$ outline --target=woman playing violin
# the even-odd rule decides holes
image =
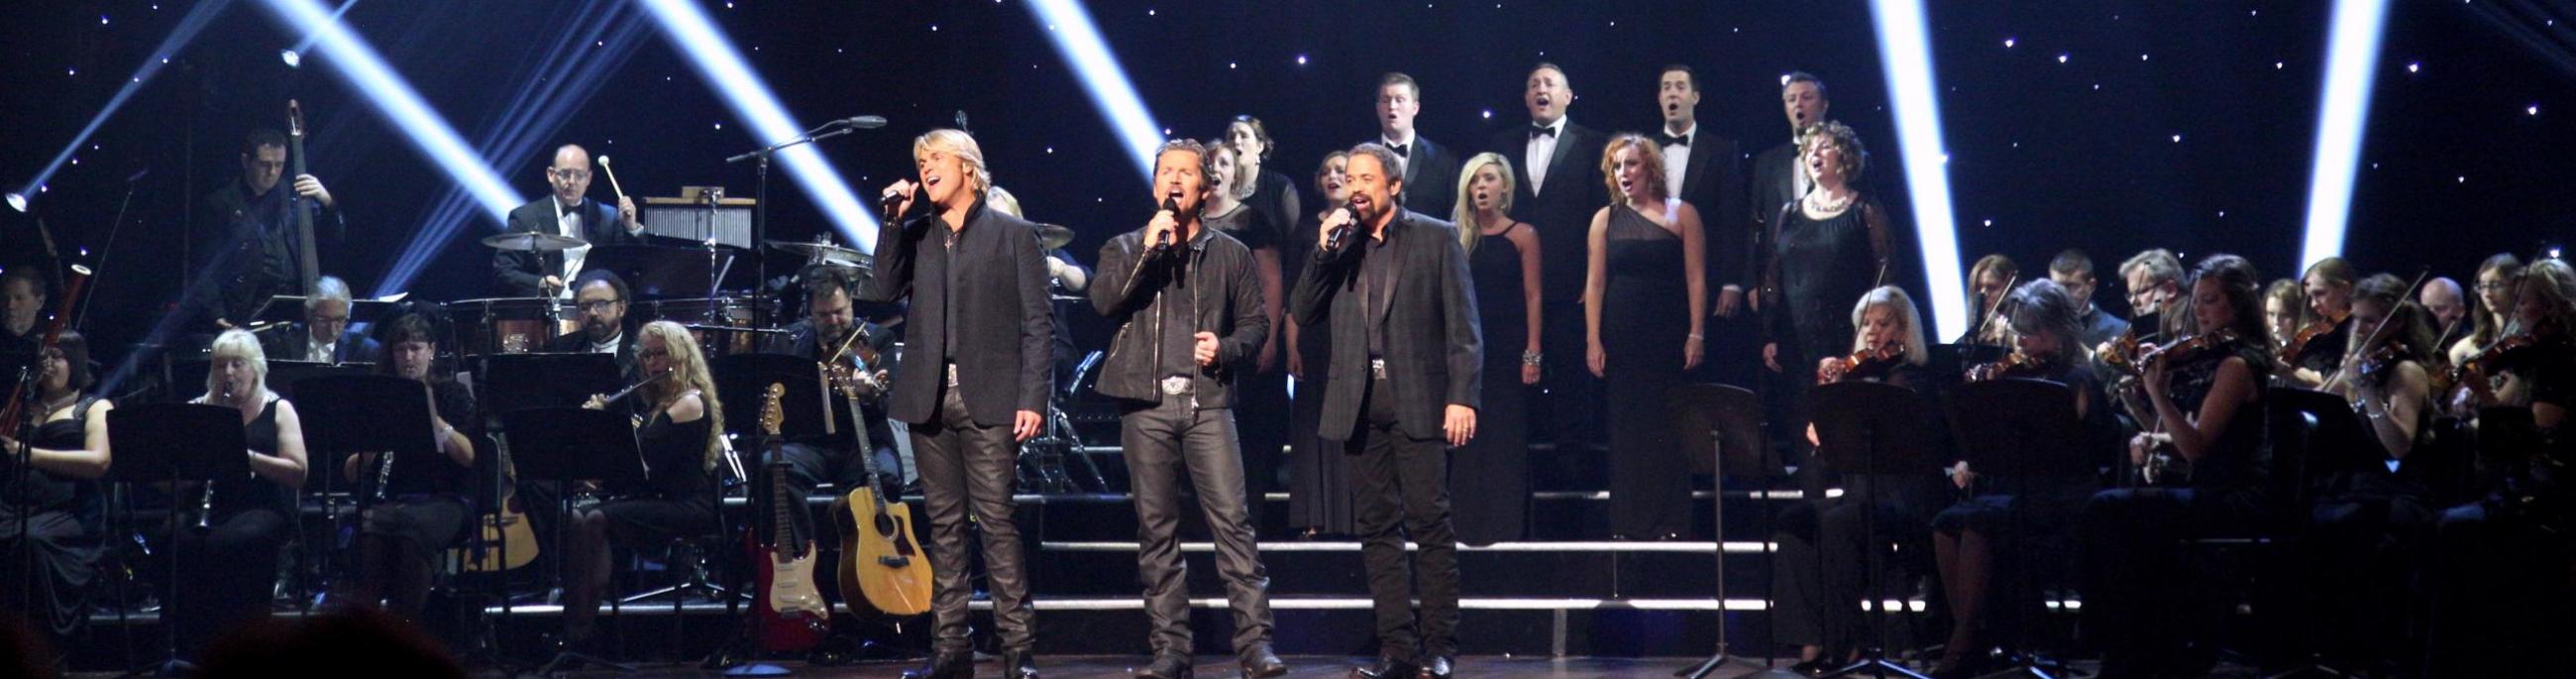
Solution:
[[[2356,276],[2353,266],[2341,257],[2327,257],[2310,266],[2300,279],[2313,319],[2295,334],[2282,340],[2278,370],[2285,385],[2319,389],[2341,365],[2350,334],[2352,297]]]
[[[2403,591],[2421,530],[2434,520],[2426,465],[2411,460],[2410,454],[2428,444],[2434,406],[2430,380],[2436,322],[2411,297],[2408,283],[2384,272],[2362,280],[2354,289],[2348,360],[2331,381],[2331,390],[2349,400],[2386,458],[2398,462],[2393,472],[2387,464],[2320,465],[2320,461],[2360,451],[2314,451],[2311,461],[2311,496],[2310,569],[2319,580],[2311,590],[2311,647],[2351,666],[2399,659],[2384,652],[2402,645]]]
[[[2139,434],[2129,442],[2131,461],[2142,461],[2152,448],[2169,447],[2192,467],[2187,487],[2118,489],[2095,494],[2082,512],[2080,533],[2086,556],[2085,627],[2105,643],[2102,678],[2199,674],[2214,657],[2183,657],[2185,642],[2214,633],[2220,621],[2207,599],[2181,590],[2179,541],[2255,524],[2266,512],[2261,490],[2265,471],[2257,459],[2263,432],[2261,388],[2272,365],[2260,308],[2258,274],[2244,258],[2221,254],[2204,259],[2195,270],[2188,306],[2197,336],[2148,350],[2143,381],[2161,430]]]

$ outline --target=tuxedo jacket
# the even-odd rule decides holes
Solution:
[[[1463,159],[1456,150],[1440,145],[1417,133],[1408,149],[1405,163],[1401,199],[1403,209],[1444,219],[1452,215],[1458,196],[1457,188]],[[1385,143],[1382,138],[1369,139],[1369,143]]]
[[[1748,224],[1738,216],[1744,214],[1740,150],[1735,140],[1710,133],[1705,121],[1697,124],[1688,152],[1688,162],[1681,186],[1670,187],[1674,195],[1691,204],[1701,216],[1708,258],[1706,269],[1710,291],[1731,283],[1750,290],[1752,281],[1740,279],[1752,245]]]
[[[1593,214],[1610,203],[1600,163],[1607,136],[1567,120],[1551,159],[1544,186],[1534,193],[1526,160],[1531,125],[1525,123],[1502,131],[1493,137],[1487,148],[1511,162],[1517,180],[1511,218],[1534,226],[1542,247],[1542,299],[1551,302],[1570,302],[1580,298],[1586,273],[1589,229]]]
[[[495,250],[492,264],[496,294],[519,297],[542,297],[539,282],[548,275],[561,276],[564,255],[560,252],[535,253],[507,250]],[[628,233],[618,221],[616,206],[597,200],[586,200],[576,210],[581,213],[583,225],[583,239],[593,246],[644,243],[640,235]],[[508,215],[506,229],[510,232],[558,233],[558,219],[554,199],[548,196],[514,209]]]
[[[1356,230],[1340,250],[1317,250],[1297,280],[1289,303],[1298,323],[1306,327],[1330,327],[1330,374],[1347,377],[1327,381],[1318,432],[1321,439],[1349,441],[1360,422],[1371,381],[1368,351],[1368,294],[1384,296],[1384,358],[1389,376],[1383,382],[1396,404],[1400,430],[1410,439],[1442,440],[1446,405],[1480,406],[1481,336],[1476,302],[1465,253],[1453,224],[1405,210],[1387,228],[1387,244],[1375,252],[1368,251],[1367,235]],[[1391,290],[1371,290],[1364,283],[1363,258],[1369,256],[1397,256]]]
[[[283,334],[266,348],[266,357],[273,360],[326,362],[335,363],[371,363],[377,361],[381,353],[379,342],[363,333],[345,329],[334,344],[333,357],[309,357],[309,327],[299,322],[291,325],[291,331]]]
[[[1736,219],[1745,226],[1748,242],[1754,244],[1768,243],[1768,235],[1784,206],[1801,197],[1796,194],[1797,148],[1794,142],[1785,142],[1760,154],[1754,159],[1745,209],[1749,211]],[[1730,265],[1741,265],[1739,272],[1731,274],[1742,282],[1758,282],[1762,276],[1760,257],[1749,257],[1739,260],[1729,260]]]

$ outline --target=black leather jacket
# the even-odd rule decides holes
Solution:
[[[1266,340],[1270,329],[1249,249],[1238,240],[1210,229],[1201,229],[1191,241],[1164,255],[1191,258],[1186,269],[1193,301],[1194,327],[1220,336],[1217,364],[1196,372],[1193,390],[1200,408],[1226,408],[1232,405],[1232,385],[1237,375],[1252,368],[1249,362]],[[1101,395],[1155,403],[1163,397],[1159,384],[1161,364],[1156,292],[1166,288],[1168,267],[1139,267],[1145,252],[1142,229],[1117,236],[1102,247],[1096,276],[1087,290],[1095,309],[1119,325],[1102,365],[1095,388]]]

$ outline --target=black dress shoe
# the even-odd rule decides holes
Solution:
[[[1421,669],[1411,661],[1400,659],[1382,657],[1370,666],[1354,668],[1351,673],[1352,679],[1405,679],[1416,676]]]
[[[902,675],[903,679],[972,679],[974,672],[972,651],[962,651],[953,653],[943,652],[934,654],[919,668],[905,671]]]
[[[1425,679],[1451,679],[1454,661],[1450,656],[1432,655],[1425,658],[1420,664],[1419,676]]]
[[[1269,645],[1265,644],[1256,647],[1243,655],[1240,661],[1242,676],[1248,679],[1264,679],[1283,676],[1289,671],[1288,665],[1280,659]]]
[[[1166,653],[1157,655],[1153,662],[1146,667],[1134,672],[1134,676],[1140,679],[1191,679],[1194,675],[1194,668],[1188,655]]]
[[[1039,679],[1040,675],[1035,663],[1033,650],[1004,651],[1001,655],[1001,674],[1004,679]]]

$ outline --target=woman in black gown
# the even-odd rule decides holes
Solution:
[[[2242,257],[2220,254],[2204,259],[2196,268],[2187,308],[2199,350],[2164,355],[2145,366],[2144,385],[2160,428],[2134,436],[2128,445],[2131,464],[2143,464],[2159,449],[2169,449],[2188,465],[2185,486],[2104,490],[2089,499],[2080,516],[2079,533],[2085,559],[2084,611],[2086,633],[2104,646],[2103,678],[2198,675],[2215,659],[2207,652],[2185,658],[2186,642],[2211,640],[2224,613],[2218,598],[2182,588],[2181,540],[2245,530],[2267,519],[2263,386],[2274,364],[2268,332],[2260,308],[2259,275]]]
[[[1911,258],[1901,252],[1902,240],[1894,237],[1884,209],[1858,185],[1867,170],[1866,152],[1855,132],[1837,121],[1812,123],[1800,131],[1800,165],[1813,179],[1813,189],[1804,198],[1782,206],[1765,206],[1781,213],[1772,233],[1762,235],[1754,278],[1763,282],[1754,299],[1764,325],[1763,362],[1779,379],[1769,402],[1792,410],[1774,413],[1774,421],[1784,424],[1808,422],[1803,410],[1804,393],[1814,385],[1813,375],[1803,368],[1828,357],[1843,355],[1854,332],[1848,312],[1852,301],[1877,286],[1910,280],[1905,271]]]
[[[1285,317],[1286,296],[1282,230],[1291,224],[1299,208],[1297,194],[1288,178],[1265,168],[1274,143],[1259,119],[1241,114],[1229,121],[1223,145],[1232,151],[1222,155],[1212,186],[1221,195],[1213,197],[1203,215],[1205,224],[1241,241],[1252,251],[1255,274],[1263,293],[1264,314],[1276,329]],[[1289,419],[1277,415],[1290,408],[1287,386],[1288,376],[1282,369],[1283,333],[1272,332],[1260,348],[1249,370],[1238,377],[1236,389],[1236,412],[1256,414],[1238,419],[1238,432],[1244,454],[1249,507],[1257,522],[1266,494],[1279,488],[1282,466],[1280,457],[1289,440]],[[1218,219],[1217,204],[1228,205],[1236,214]],[[1211,154],[1221,144],[1209,144]]]
[[[227,407],[239,412],[243,423],[250,474],[214,482],[205,530],[183,521],[176,550],[180,570],[170,579],[178,592],[164,597],[175,620],[180,653],[192,657],[215,632],[269,617],[278,555],[291,534],[296,492],[305,482],[307,462],[299,416],[293,405],[266,387],[267,365],[259,340],[247,330],[233,329],[218,335],[211,347],[207,394],[191,402]],[[191,515],[210,495],[198,487],[184,487],[176,499],[179,509]]]
[[[715,469],[723,430],[722,406],[697,344],[685,327],[669,321],[656,321],[643,326],[635,352],[639,369],[653,380],[637,391],[641,423],[635,433],[647,473],[642,483],[616,485],[603,489],[609,499],[591,509],[575,509],[566,524],[571,531],[567,551],[564,644],[577,649],[589,646],[602,592],[612,575],[611,544],[632,549],[648,547],[672,538],[702,535],[716,530]],[[610,408],[614,405],[596,398],[585,407]]]
[[[428,313],[409,313],[385,324],[380,336],[384,353],[377,372],[420,382],[429,387],[433,405],[431,428],[441,464],[418,466],[401,462],[402,472],[387,468],[376,453],[349,456],[342,471],[344,478],[372,496],[380,493],[384,499],[368,505],[359,541],[359,576],[355,599],[371,604],[381,601],[389,613],[412,621],[420,618],[438,559],[462,535],[468,519],[472,469],[476,452],[472,441],[482,427],[474,402],[462,385],[433,371],[438,349],[436,323]]]
[[[114,408],[110,400],[82,395],[94,383],[85,340],[78,332],[64,332],[55,347],[42,353],[37,390],[26,411],[36,430],[27,442],[11,438],[17,431],[0,432],[0,456],[18,460],[22,444],[29,447],[27,468],[0,461],[0,612],[9,612],[60,641],[78,631],[87,614],[87,596],[94,578],[101,531],[96,480],[105,474],[111,462],[105,415]],[[33,548],[32,572],[21,568],[21,550]],[[22,518],[27,538],[19,538]]]
[[[1455,217],[1469,261],[1483,336],[1482,424],[1475,438],[1455,450],[1449,481],[1454,526],[1460,541],[1474,546],[1519,539],[1525,534],[1528,487],[1527,407],[1531,389],[1540,375],[1538,353],[1541,324],[1538,310],[1540,246],[1533,227],[1509,218],[1515,178],[1507,160],[1499,154],[1485,153],[1470,159],[1462,170]]]
[[[1302,537],[1351,534],[1355,517],[1345,456],[1338,442],[1326,442],[1316,433],[1329,374],[1329,327],[1300,325],[1291,317],[1285,323],[1288,371],[1294,382],[1289,441],[1291,462],[1289,475],[1290,515],[1288,526]],[[1323,215],[1348,200],[1344,171],[1348,152],[1336,150],[1325,157],[1316,170],[1315,186],[1327,208],[1322,212],[1306,216],[1290,234],[1292,255],[1281,260],[1290,267],[1303,267],[1310,259]],[[1297,270],[1283,273],[1293,280]]]
[[[1598,211],[1591,221],[1585,301],[1588,370],[1603,379],[1609,432],[1610,521],[1614,539],[1676,539],[1689,527],[1690,465],[1675,434],[1668,407],[1668,392],[1702,361],[1706,310],[1703,231],[1697,208],[1672,197],[1665,180],[1661,146],[1639,135],[1623,134],[1613,138],[1603,152],[1603,173],[1614,203]],[[1677,283],[1688,294],[1673,295]]]

